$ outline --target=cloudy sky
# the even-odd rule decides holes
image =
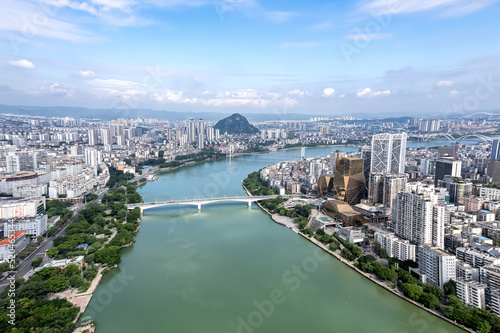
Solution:
[[[500,109],[500,0],[365,0],[361,1],[229,0],[17,0],[3,2],[0,16],[0,104],[113,108],[145,108],[186,111],[325,114],[331,116],[361,113],[377,115],[432,115]]]

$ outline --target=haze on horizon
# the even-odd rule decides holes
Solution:
[[[500,21],[500,5],[498,0],[367,0],[352,2],[318,0],[312,4],[302,1],[215,0],[88,0],[21,0],[4,2],[0,15],[0,104],[105,108],[146,108],[176,111],[238,113],[297,113],[339,116],[360,113],[379,115],[440,115],[453,112],[500,109]]]

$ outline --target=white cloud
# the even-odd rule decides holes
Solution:
[[[87,71],[79,71],[79,73],[82,77],[87,78],[93,78],[95,77],[95,73],[94,72],[90,70],[85,70]]]
[[[87,81],[92,87],[92,92],[98,96],[103,98],[103,94],[119,98],[128,99],[139,96],[143,96],[147,94],[147,90],[145,85],[137,82],[114,79],[99,79],[95,78]]]
[[[310,92],[306,90],[304,91],[303,91],[299,89],[294,89],[296,90],[291,90],[288,92],[288,96],[289,95],[300,97],[309,96],[310,94]]]
[[[439,87],[451,86],[454,85],[455,82],[451,80],[442,80],[444,81],[440,81],[436,83],[436,86]]]
[[[390,90],[380,91],[374,91],[370,88],[365,88],[361,90],[360,90],[356,93],[357,97],[362,98],[369,98],[381,96],[387,96],[391,94],[392,93]]]
[[[323,91],[323,92],[322,96],[325,97],[330,97],[334,95],[335,93],[335,89],[333,88],[325,88]]]
[[[74,24],[66,22],[56,19],[54,15],[49,15],[43,10],[44,6],[23,0],[17,1],[7,1],[2,3],[2,9],[0,12],[0,31],[10,31],[14,34],[7,34],[12,46],[17,48],[19,44],[25,44],[35,37],[42,37],[54,39],[59,39],[71,41],[87,41],[91,40],[87,33]],[[52,14],[55,10],[50,9]]]
[[[31,62],[25,59],[21,59],[23,60],[12,61],[8,61],[10,66],[24,69],[35,69],[35,65]]]
[[[238,89],[238,90],[222,92],[214,94],[209,92],[204,92],[202,97],[192,97],[186,96],[186,93],[180,91],[176,92],[172,90],[168,89],[161,92],[157,92],[152,95],[152,99],[161,103],[166,103],[170,102],[180,104],[189,104],[216,107],[231,107],[248,106],[261,108],[265,108],[271,106],[290,107],[297,104],[297,100],[293,98],[276,93],[270,92],[260,92],[254,89]]]
[[[449,92],[449,96],[451,97],[455,97],[460,95],[460,92],[456,90],[452,90]]]
[[[344,94],[342,94],[337,97],[341,98],[345,98],[347,96]]]
[[[372,0],[362,5],[362,10],[373,13],[382,11],[389,12],[392,14],[404,14],[436,10],[445,15],[462,15],[474,12],[492,4],[499,0],[476,0],[474,1],[466,0],[388,0]]]
[[[52,95],[69,97],[73,96],[73,90],[60,85],[61,84],[55,83],[47,87],[45,86],[41,86],[38,90],[28,91],[27,92],[28,94],[35,95]]]

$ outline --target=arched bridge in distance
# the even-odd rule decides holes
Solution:
[[[190,199],[178,200],[174,200],[159,202],[138,203],[132,204],[126,204],[127,209],[131,210],[137,207],[141,208],[141,214],[147,209],[158,207],[170,206],[177,205],[188,205],[197,206],[198,210],[201,210],[201,206],[206,204],[224,202],[245,202],[250,207],[252,202],[255,202],[270,199],[274,199],[281,195],[268,195],[266,196],[238,196],[228,197],[206,198]],[[313,196],[307,195],[300,194],[302,195],[282,195],[280,196],[284,198],[317,198]]]

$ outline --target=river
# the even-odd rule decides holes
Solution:
[[[196,333],[311,332],[385,332],[454,333],[462,330],[399,298],[368,280],[287,228],[277,225],[254,204],[250,207],[242,203],[204,205],[200,213],[194,206],[157,208],[145,211],[135,245],[122,250],[122,261],[118,267],[105,275],[86,312],[97,322],[97,333],[125,333],[148,332]],[[138,191],[146,201],[218,196],[245,195],[240,183],[249,173],[286,158],[264,154],[203,163],[160,174],[158,181],[148,183]],[[305,156],[326,155],[335,149],[354,152],[358,147],[308,148]],[[300,150],[289,150],[274,153],[289,156],[300,155]],[[423,143],[409,143],[408,146],[421,146]],[[434,142],[427,144],[434,146],[446,143]]]

